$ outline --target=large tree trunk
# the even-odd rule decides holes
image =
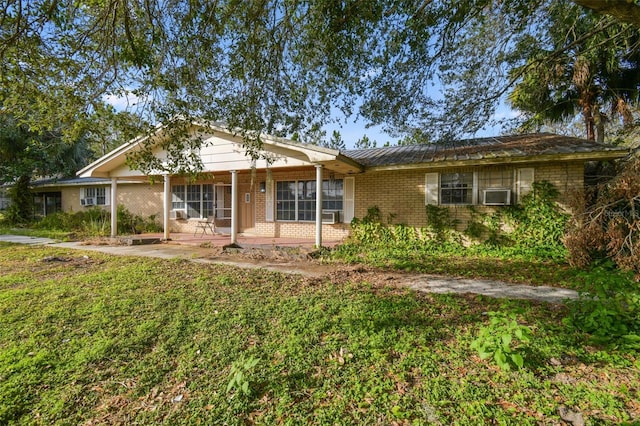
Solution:
[[[600,143],[604,143],[605,121],[605,117],[601,113],[598,105],[595,105],[593,109],[593,114],[595,129],[596,142]]]
[[[586,128],[587,139],[595,142],[595,129],[594,120],[592,112],[592,106],[590,102],[584,101],[580,103],[582,103],[582,112],[583,118]]]

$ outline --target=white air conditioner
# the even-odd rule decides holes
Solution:
[[[323,211],[322,214],[322,223],[325,224],[332,224],[339,223],[340,216],[340,212],[338,211]]]
[[[509,205],[510,201],[511,189],[501,189],[489,189],[483,190],[483,205]]]
[[[177,219],[183,219],[185,216],[185,214],[183,210],[171,210],[170,213],[170,219],[176,220]]]
[[[95,202],[95,198],[93,197],[88,197],[90,198],[85,198],[81,199],[81,205],[84,206],[92,206],[96,204]]]

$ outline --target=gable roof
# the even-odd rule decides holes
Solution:
[[[346,155],[355,160],[370,170],[387,170],[405,168],[430,168],[468,165],[514,163],[537,161],[566,160],[601,160],[625,157],[630,151],[626,148],[600,144],[584,139],[547,133],[531,134],[456,140],[441,144],[424,144],[364,149],[347,151]]]
[[[286,158],[296,160],[306,165],[319,164],[324,166],[331,170],[343,173],[356,173],[364,171],[362,165],[336,150],[305,144],[283,138],[261,134],[260,139],[262,143],[261,151],[265,153],[267,157]],[[136,138],[124,144],[77,172],[78,177],[113,177],[113,173],[119,173],[118,169],[125,167],[127,155],[143,148],[145,143],[157,143],[151,137],[160,138],[167,137],[167,126],[159,125],[153,134]],[[244,140],[234,132],[219,123],[191,122],[190,124],[195,133],[203,131],[208,139],[214,137],[220,140],[224,140],[237,146],[236,155],[244,158],[244,166],[239,166],[237,160],[234,164],[217,161],[216,167],[228,167],[227,170],[242,168],[250,168],[244,149]],[[143,176],[134,174],[125,176],[132,178]]]

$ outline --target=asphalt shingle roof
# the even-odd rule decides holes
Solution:
[[[617,151],[615,152],[628,152],[627,148],[599,144],[585,139],[545,133],[523,135],[502,136],[461,140],[455,140],[439,144],[410,145],[354,150],[346,151],[346,155],[366,167],[429,163],[449,161],[465,161],[489,159],[524,157],[543,155],[589,153]]]

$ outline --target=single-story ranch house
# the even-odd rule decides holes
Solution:
[[[268,160],[252,160],[245,152],[242,138],[222,126],[193,124],[190,134],[204,141],[199,154],[204,165],[203,177],[196,181],[183,177],[165,174],[150,181],[149,177],[127,166],[126,157],[151,141],[146,137],[138,138],[121,146],[78,172],[78,178],[38,188],[43,206],[59,204],[60,210],[75,211],[91,206],[104,206],[112,211],[112,235],[115,236],[117,206],[121,204],[133,213],[145,216],[155,215],[164,224],[164,237],[169,240],[171,232],[194,232],[204,219],[212,221],[217,232],[227,233],[235,244],[238,233],[261,236],[315,238],[317,247],[325,240],[341,240],[349,235],[351,219],[364,216],[370,207],[377,206],[385,217],[391,213],[395,222],[417,227],[426,226],[426,204],[450,207],[452,217],[464,222],[470,213],[468,205],[485,211],[516,203],[530,190],[534,181],[548,180],[560,191],[560,204],[569,198],[570,193],[583,187],[585,161],[620,159],[630,153],[627,149],[599,144],[582,139],[545,133],[460,140],[445,144],[411,145],[340,151],[300,143],[262,134],[262,152]],[[153,153],[160,159],[165,158],[165,152],[157,146]],[[160,127],[155,137],[164,137]]]

